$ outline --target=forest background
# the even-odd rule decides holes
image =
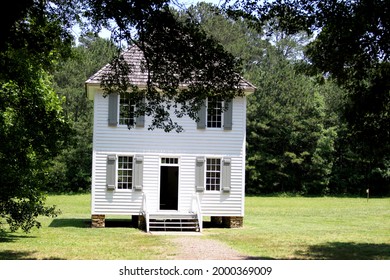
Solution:
[[[54,207],[44,205],[45,193],[66,193],[89,192],[91,185],[93,103],[86,98],[84,81],[108,62],[112,62],[117,71],[103,87],[106,93],[126,90],[129,85],[121,82],[127,69],[118,55],[127,44],[138,44],[147,55],[149,70],[153,79],[146,99],[154,105],[146,107],[162,129],[171,130],[179,128],[165,119],[163,98],[173,97],[186,111],[178,112],[194,117],[200,102],[211,92],[227,99],[234,97],[237,92],[237,70],[258,88],[248,97],[247,120],[247,138],[246,193],[250,195],[288,194],[309,196],[338,195],[367,196],[388,196],[390,192],[390,44],[389,6],[387,1],[286,0],[260,1],[229,1],[232,5],[217,7],[203,2],[186,9],[178,1],[156,0],[139,1],[111,0],[48,1],[25,0],[12,2],[9,10],[1,11],[0,38],[0,177],[0,233],[3,224],[9,224],[12,231],[21,227],[24,231],[40,225],[36,218],[41,215],[52,216],[58,213]],[[202,82],[184,94],[178,90],[177,71],[182,82],[191,79],[195,72]],[[102,27],[111,28],[111,40],[98,37]],[[83,32],[76,42],[72,32],[76,23],[81,24]],[[133,95],[140,98],[144,92],[133,89]]]
[[[198,19],[203,29],[221,43],[225,49],[241,59],[243,67],[243,76],[257,87],[256,92],[248,97],[247,128],[247,194],[266,194],[287,193],[299,195],[365,195],[368,187],[372,196],[384,196],[389,194],[390,172],[390,160],[387,156],[371,158],[368,147],[359,145],[344,116],[345,108],[348,103],[348,94],[333,82],[322,75],[307,75],[304,70],[307,60],[305,56],[305,47],[313,38],[303,32],[295,35],[288,35],[282,32],[267,33],[268,29],[266,24],[261,32],[252,28],[243,20],[233,20],[212,4],[200,3],[190,8],[189,12]],[[118,49],[110,40],[99,37],[94,34],[89,34],[79,38],[79,44],[72,48],[73,55],[71,59],[61,62],[61,67],[53,74],[55,90],[61,98],[65,115],[71,124],[70,145],[55,158],[46,172],[50,178],[45,191],[58,193],[67,192],[85,192],[90,190],[92,153],[93,103],[86,98],[84,86],[85,81],[117,54]]]

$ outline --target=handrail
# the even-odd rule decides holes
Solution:
[[[191,207],[192,212],[196,213],[198,219],[199,227],[199,231],[202,232],[203,226],[202,214],[201,210],[201,206],[199,196],[196,192],[192,197],[192,203]]]
[[[149,232],[149,213],[147,207],[147,200],[146,195],[143,191],[142,206],[142,211],[145,218],[146,228],[146,232]]]

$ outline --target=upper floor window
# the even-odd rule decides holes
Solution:
[[[208,97],[205,102],[199,109],[198,114],[197,127],[198,129],[217,128],[223,128],[224,131],[232,130],[233,122],[233,104],[232,100],[227,100],[223,101],[221,98],[215,97]]]
[[[210,128],[221,128],[222,126],[223,106],[223,101],[219,98],[213,97],[215,98],[208,98],[207,105],[207,127]]]
[[[135,105],[131,102],[129,93],[121,93],[120,96],[120,102],[119,119],[119,123],[120,125],[124,125],[133,126],[135,123]]]

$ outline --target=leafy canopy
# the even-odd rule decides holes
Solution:
[[[390,147],[390,21],[390,6],[387,0],[347,0],[343,1],[333,0],[297,0],[251,1],[243,0],[239,1],[226,1],[232,3],[224,5],[231,16],[238,18],[242,17],[250,21],[251,25],[260,30],[266,21],[272,24],[274,30],[282,30],[290,35],[302,31],[315,34],[315,38],[306,48],[305,55],[309,63],[305,66],[308,74],[320,74],[326,79],[335,81],[348,94],[343,106],[343,119],[348,125],[349,141],[353,142],[353,151],[366,161],[367,169],[374,170],[388,170]]]
[[[125,1],[106,1],[102,0],[93,2],[91,6],[91,15],[102,15],[96,19],[95,23],[104,26],[111,22],[115,21],[115,26],[110,28],[115,39],[119,42],[125,41],[128,45],[135,45],[142,51],[145,58],[143,65],[148,74],[148,81],[145,89],[140,89],[130,83],[127,78],[132,69],[120,55],[112,64],[114,71],[103,80],[102,85],[106,94],[125,92],[131,87],[133,100],[137,105],[136,114],[145,114],[154,117],[150,129],[161,128],[168,132],[174,130],[179,132],[183,129],[178,123],[173,121],[168,110],[172,107],[176,117],[180,118],[187,115],[194,119],[197,119],[197,112],[207,96],[218,96],[225,100],[230,99],[242,93],[239,87],[240,77],[240,61],[227,52],[218,42],[206,34],[204,30],[200,28],[197,19],[189,15],[183,16],[178,14],[169,7],[169,1],[132,1],[130,5]],[[146,96],[146,104],[141,102]]]
[[[60,62],[70,56],[74,33],[72,29],[78,23],[85,32],[90,31],[97,32],[104,27],[112,31],[113,40],[119,44],[125,41],[127,45],[137,45],[144,53],[146,62],[144,66],[149,74],[147,89],[143,90],[133,87],[135,101],[146,95],[148,102],[147,106],[138,106],[140,110],[154,117],[154,126],[169,131],[173,130],[180,131],[180,125],[172,121],[167,109],[171,106],[176,107],[175,114],[179,117],[186,115],[196,118],[198,109],[207,95],[217,95],[225,99],[231,98],[241,92],[237,90],[239,79],[239,62],[226,52],[218,43],[206,35],[191,18],[180,18],[168,8],[170,1],[158,0],[80,0],[76,1],[56,0],[49,1],[33,0],[21,0],[8,3],[8,8],[0,10],[0,126],[0,136],[2,143],[0,150],[0,223],[4,220],[15,230],[20,227],[26,231],[39,224],[36,218],[40,215],[56,215],[55,208],[44,206],[44,196],[41,188],[47,183],[46,173],[50,159],[56,156],[65,145],[69,132],[69,125],[61,108],[61,103],[53,89],[51,76]],[[106,78],[124,81],[111,88],[107,82],[102,84],[107,94],[117,90],[126,90],[131,86],[126,80],[130,67],[124,64],[119,53],[113,63],[121,70]],[[195,81],[186,89],[181,91],[179,84],[190,81]],[[168,101],[167,105],[163,105],[162,101]]]

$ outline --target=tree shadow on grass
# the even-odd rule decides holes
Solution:
[[[34,256],[36,253],[36,251],[10,250],[0,250],[0,260],[34,260],[38,259]],[[0,232],[0,243],[11,243],[16,242],[21,239],[32,239],[36,238],[35,236],[27,235],[22,235],[9,232]],[[42,259],[43,260],[59,260],[62,258],[54,257],[51,257]]]
[[[359,243],[349,242],[331,242],[320,245],[316,245],[310,246],[304,251],[299,251],[295,252],[297,256],[302,256],[302,259],[335,260],[390,260],[390,244]]]
[[[10,242],[14,242],[18,240],[19,239],[24,239],[28,238],[28,239],[32,238],[36,238],[35,236],[25,235],[20,235],[13,233],[0,232],[0,243]]]
[[[37,258],[34,258],[33,255],[37,252],[31,251],[20,251],[7,250],[3,251],[0,251],[0,260],[37,260]],[[41,260],[62,260],[61,258],[53,257],[49,258],[45,258]]]
[[[66,227],[85,228],[90,227],[91,224],[90,219],[74,218],[58,218],[60,219],[55,219],[50,223],[49,227]]]
[[[75,218],[58,218],[60,219],[55,219],[50,223],[49,227],[67,227],[86,228],[91,227],[91,220],[89,219]],[[105,222],[105,227],[108,228],[122,228],[136,227],[131,219],[106,219]]]
[[[5,251],[0,251],[0,259],[3,260],[29,260],[34,259],[31,257],[34,252],[24,251],[19,251],[7,250],[3,250]]]

